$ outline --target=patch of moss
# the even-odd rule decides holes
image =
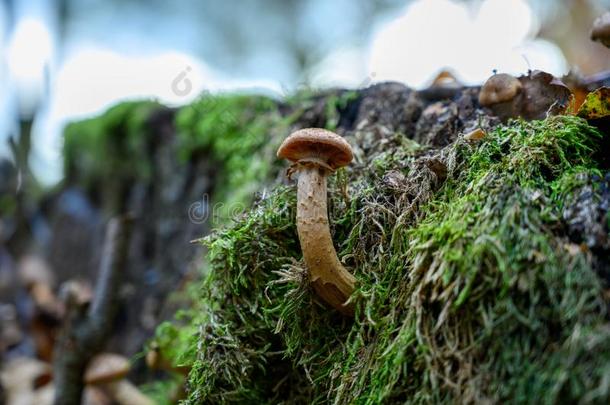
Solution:
[[[282,108],[284,112],[280,113],[277,102],[269,98],[246,95],[224,94],[215,95],[205,94],[196,102],[180,109],[176,116],[176,126],[178,131],[180,156],[185,160],[202,157],[213,159],[218,165],[211,204],[213,213],[211,219],[212,225],[219,226],[242,214],[251,204],[253,198],[276,178],[284,165],[275,156],[276,151],[294,121],[317,102],[314,93],[306,92],[293,95]],[[198,330],[204,313],[208,310],[206,304],[190,293],[193,303],[191,308],[180,310],[173,322],[165,322],[158,327],[153,341],[174,366],[192,366],[196,358]],[[329,124],[339,117],[337,108],[345,108],[345,104],[354,97],[355,92],[345,92],[330,99],[325,107]]]
[[[154,404],[159,405],[174,405],[176,402],[173,397],[177,396],[177,390],[179,390],[182,382],[179,377],[174,377],[171,378],[153,382],[139,387],[142,392],[152,399]]]
[[[218,166],[217,176],[214,180],[215,186],[213,194],[214,214],[212,219],[215,224],[223,223],[243,211],[250,205],[252,197],[279,168],[274,157],[275,151],[283,137],[290,120],[281,116],[276,102],[271,99],[261,96],[226,94],[205,95],[199,100],[179,110],[175,119],[180,142],[179,148],[182,157],[187,160],[194,154],[203,153],[215,162]]]
[[[357,91],[345,91],[338,94],[331,94],[326,99],[325,109],[326,123],[325,128],[329,130],[337,130],[341,116],[340,112],[346,108],[350,102],[355,101],[359,96]]]
[[[200,334],[188,333],[188,352],[194,362],[189,378],[190,397],[186,403],[297,403],[480,402],[551,403],[582,400],[601,403],[610,397],[610,344],[605,301],[599,279],[592,268],[590,253],[569,248],[561,217],[565,196],[599,170],[591,157],[602,135],[577,117],[557,117],[530,123],[517,121],[496,129],[478,144],[460,141],[436,153],[448,170],[444,182],[425,166],[426,159],[411,144],[374,156],[334,177],[329,186],[332,234],[340,256],[358,278],[356,318],[345,319],[319,302],[307,284],[294,224],[295,188],[279,187],[256,203],[251,211],[206,239],[211,269],[201,287],[197,313],[191,320]],[[349,198],[340,190],[350,188]]]
[[[17,203],[15,197],[12,195],[0,195],[0,216],[5,216],[9,217],[13,215],[16,211],[17,207]]]
[[[357,90],[332,89],[330,90],[316,89],[305,86],[299,89],[285,98],[285,104],[294,110],[294,116],[300,117],[304,114],[314,112],[318,122],[312,123],[309,126],[322,127],[329,130],[336,130],[339,126],[341,118],[350,104],[355,101],[361,96]]]
[[[204,94],[199,100],[176,111],[174,121],[177,134],[177,152],[183,161],[202,159],[212,159],[218,168],[212,181],[215,185],[211,200],[213,211],[210,220],[216,225],[225,223],[248,208],[254,196],[277,176],[284,165],[275,158],[276,150],[294,121],[313,101],[313,94],[302,95],[283,107],[268,97],[236,94]],[[64,164],[66,179],[83,187],[95,195],[100,189],[112,201],[102,201],[109,210],[117,210],[123,188],[131,186],[135,182],[155,181],[151,178],[154,161],[150,145],[159,141],[151,137],[154,113],[168,108],[154,101],[134,101],[117,104],[100,116],[72,123],[66,127],[64,137]],[[194,361],[188,344],[197,330],[197,323],[187,321],[197,316],[197,308],[190,308],[179,312],[175,323],[166,323],[160,326],[155,338],[175,365],[189,365]],[[331,99],[326,110],[331,117],[338,117],[337,108],[343,108],[352,93],[346,92]],[[0,209],[11,210],[10,201],[0,201]]]
[[[212,224],[219,225],[225,223],[248,208],[254,195],[276,177],[283,165],[275,159],[275,152],[296,118],[317,101],[314,95],[309,92],[293,96],[282,109],[278,102],[268,97],[243,94],[204,94],[196,101],[177,110],[174,121],[178,137],[178,154],[183,161],[202,158],[214,160],[217,167],[211,204],[213,208]],[[64,135],[64,170],[67,179],[90,190],[109,189],[106,195],[120,195],[122,191],[115,188],[134,182],[150,180],[153,162],[149,145],[158,141],[151,138],[151,118],[156,112],[167,108],[153,101],[132,101],[116,105],[100,116],[72,123],[66,127]],[[341,109],[356,96],[355,92],[346,91],[327,97],[324,109],[327,116],[327,127],[331,129],[336,127]]]
[[[117,183],[126,176],[146,179],[150,174],[150,160],[147,154],[146,144],[150,130],[147,123],[154,111],[163,108],[160,104],[152,101],[133,101],[119,104],[111,108],[101,116],[71,123],[65,128],[63,153],[64,157],[64,171],[67,179],[77,179],[82,184],[89,186],[95,185],[104,179],[114,179]]]

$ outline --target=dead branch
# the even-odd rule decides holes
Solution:
[[[87,308],[88,304],[82,302],[69,294],[66,298],[66,318],[58,338],[54,352],[54,382],[56,389],[54,405],[77,405],[81,403],[81,398],[84,386],[83,377],[87,365],[92,357],[101,351],[112,327],[118,307],[118,299],[117,292],[120,286],[126,267],[131,230],[132,219],[128,216],[122,216],[109,221],[95,293],[91,305]]]

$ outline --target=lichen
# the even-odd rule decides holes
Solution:
[[[531,123],[516,121],[496,129],[478,144],[461,140],[433,154],[448,168],[445,177],[423,169],[432,156],[411,144],[365,158],[332,179],[330,186],[330,212],[332,231],[339,255],[358,278],[356,318],[348,319],[325,307],[310,290],[302,263],[294,224],[295,188],[281,185],[257,201],[252,210],[204,240],[209,249],[209,273],[201,285],[197,314],[190,319],[200,332],[189,336],[188,353],[193,362],[187,403],[300,403],[477,402],[482,401],[527,403],[584,400],[601,403],[609,398],[610,331],[601,281],[591,266],[591,254],[585,249],[572,249],[560,219],[566,195],[599,171],[592,156],[602,135],[576,117],[557,117]]]

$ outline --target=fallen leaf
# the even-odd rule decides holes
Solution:
[[[486,134],[482,129],[478,128],[464,135],[464,139],[470,141],[483,139],[486,135]]]
[[[585,99],[577,114],[579,117],[587,119],[587,120],[603,118],[610,115],[610,87],[602,87],[589,93]]]
[[[523,97],[521,109],[521,116],[528,120],[539,119],[543,119],[550,115],[556,115],[565,112],[570,103],[572,96],[570,89],[560,80],[546,72],[535,70],[526,75],[519,78],[523,87]]]

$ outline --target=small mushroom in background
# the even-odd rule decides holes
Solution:
[[[82,310],[86,310],[93,299],[94,292],[92,287],[87,281],[72,279],[62,283],[59,289],[59,298],[64,304],[64,305],[72,308],[76,307]]]
[[[37,305],[29,321],[29,332],[34,343],[37,357],[45,361],[51,361],[53,357],[53,352],[57,335],[62,321],[62,313],[53,311],[48,311]]]
[[[311,281],[315,291],[322,299],[345,315],[353,316],[353,304],[347,302],[354,290],[356,281],[353,275],[346,270],[339,260],[331,238],[327,208],[327,176],[352,161],[353,157],[351,147],[342,137],[328,130],[316,128],[307,128],[296,131],[286,138],[277,151],[277,157],[294,162],[288,171],[289,175],[295,172],[298,176],[297,195],[297,229],[305,263],[308,269]]]
[[[503,121],[519,116],[521,103],[521,95],[523,88],[520,80],[508,74],[500,73],[493,75],[485,82],[480,91],[478,99],[481,106],[489,108],[493,113]]]
[[[18,272],[21,282],[27,290],[35,308],[29,321],[29,328],[36,348],[37,356],[46,361],[51,361],[56,332],[61,322],[64,307],[53,291],[54,281],[53,274],[51,270],[43,259],[34,255],[26,255],[19,261]]]
[[[120,355],[108,353],[104,353],[94,357],[88,366],[84,376],[84,380],[86,384],[93,387],[97,387],[108,394],[108,396],[121,405],[154,405],[154,401],[140,391],[137,387],[132,384],[125,378],[130,369],[129,361],[124,357]]]
[[[43,259],[35,255],[26,255],[19,261],[18,268],[18,272],[19,278],[22,284],[28,291],[37,309],[51,316],[54,316],[62,312],[61,304],[53,292],[55,281],[51,270]]]
[[[48,384],[34,391],[32,404],[39,405],[52,405],[54,400],[55,392],[54,386],[52,384]]]
[[[95,387],[91,386],[84,389],[82,404],[85,405],[112,405],[112,400],[101,390]]]
[[[37,391],[48,384],[52,378],[50,365],[41,361],[31,358],[21,357],[14,359],[3,365],[0,375],[0,381],[5,390],[7,405],[27,405],[40,404],[36,401]]]
[[[423,89],[418,93],[421,97],[429,101],[449,99],[453,98],[464,86],[455,76],[450,70],[441,70],[432,81],[429,87]]]
[[[572,100],[572,92],[564,83],[549,73],[538,70],[534,70],[523,76],[516,78],[507,74],[496,74],[490,77],[481,88],[479,95],[479,102],[481,106],[489,108],[493,113],[503,121],[513,118],[520,117],[527,120],[543,119],[550,115],[557,115],[565,112]]]
[[[111,405],[110,399],[100,390],[93,387],[86,387],[83,393],[82,405]],[[53,384],[48,384],[34,391],[33,400],[32,405],[50,405],[54,404],[56,391]]]
[[[452,72],[448,70],[441,70],[432,81],[431,87],[450,87],[459,88],[463,86],[458,80]]]
[[[18,265],[18,272],[20,281],[26,286],[36,283],[46,284],[52,287],[55,283],[55,279],[52,271],[44,259],[36,254],[27,254],[20,258]]]
[[[606,12],[594,21],[590,36],[592,41],[596,41],[601,43],[610,49],[610,12]]]

